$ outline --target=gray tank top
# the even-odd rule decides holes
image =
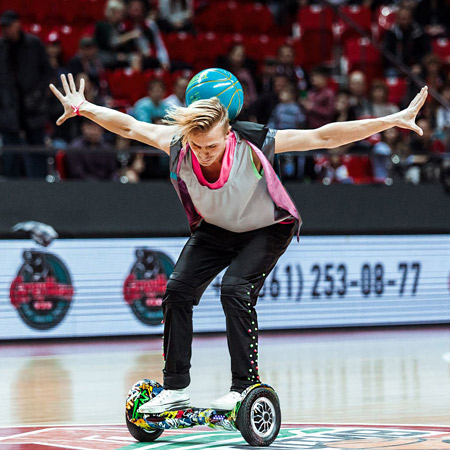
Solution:
[[[228,179],[222,187],[214,189],[201,185],[193,170],[191,152],[187,153],[181,164],[179,176],[185,183],[193,203],[197,211],[206,222],[234,232],[245,232],[275,224],[275,205],[268,191],[265,176],[258,172],[253,162],[251,148],[247,142],[243,140],[235,133],[237,141],[232,164]]]

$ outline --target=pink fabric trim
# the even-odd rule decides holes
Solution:
[[[201,167],[194,153],[195,152],[191,152],[192,158],[192,164],[193,170],[200,184],[207,187],[211,189],[218,189],[223,187],[228,180],[231,170],[234,158],[234,154],[236,146],[236,138],[235,133],[231,131],[227,139],[226,146],[221,168],[220,175],[217,181],[211,183],[206,180],[202,172]]]

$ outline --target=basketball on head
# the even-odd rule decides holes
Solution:
[[[227,109],[230,121],[236,119],[242,109],[244,98],[243,90],[241,85],[237,78],[231,73],[225,70],[217,68],[212,68],[201,71],[190,80],[186,90],[186,103],[188,106],[194,102],[201,99],[208,99],[216,96]]]

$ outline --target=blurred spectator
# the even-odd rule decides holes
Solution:
[[[431,38],[444,37],[449,35],[450,19],[450,4],[445,0],[418,0],[414,13],[414,17],[417,22]]]
[[[370,107],[369,115],[372,117],[382,117],[400,111],[398,106],[388,102],[388,88],[385,82],[380,80],[375,80],[371,83],[370,92],[370,102],[369,109]]]
[[[81,73],[84,73],[96,87],[100,96],[106,97],[108,94],[108,86],[105,69],[101,60],[98,54],[98,48],[94,39],[88,35],[80,39],[78,52],[69,62],[67,66],[67,72],[72,73],[75,78]]]
[[[351,94],[350,99],[350,104],[354,109],[355,114],[357,119],[364,117],[368,117],[370,114],[370,103],[367,97],[367,89],[366,78],[363,72],[359,71],[354,71],[349,74],[348,80],[348,88]]]
[[[348,121],[355,120],[356,118],[355,108],[351,104],[351,96],[350,91],[344,89],[337,91],[335,98],[335,116],[333,120],[335,122]]]
[[[279,102],[272,113],[268,123],[268,128],[273,128],[278,130],[283,129],[297,129],[304,126],[306,118],[300,106],[297,102],[297,89],[294,84],[290,83],[279,92]],[[302,179],[304,175],[305,156],[295,155],[279,155],[280,167],[282,177],[286,179]]]
[[[52,76],[52,80],[59,79],[60,75],[66,73],[62,53],[62,48],[60,40],[60,34],[56,31],[51,31],[47,36],[44,41],[46,48],[47,55],[49,63],[53,72]]]
[[[297,90],[295,86],[290,83],[279,92],[279,102],[273,111],[268,122],[268,127],[273,128],[278,130],[283,129],[298,129],[303,127],[305,123],[305,115],[297,101]]]
[[[0,22],[3,34],[0,40],[0,128],[4,146],[21,145],[44,145],[44,127],[46,122],[47,110],[46,102],[48,86],[51,75],[51,70],[45,48],[38,38],[30,34],[23,32],[19,16],[15,11],[6,11],[1,15]],[[47,173],[47,156],[40,154],[20,154],[6,152],[3,156],[3,167],[5,176],[16,177],[22,176],[35,177],[45,177]]]
[[[434,135],[434,131],[431,123],[429,119],[423,118],[417,119],[417,125],[423,129],[423,135],[421,136],[416,133],[412,135],[410,143],[411,153],[414,155],[424,155],[439,154],[444,152],[445,148],[443,142]]]
[[[151,79],[148,84],[148,95],[145,97],[137,101],[133,108],[133,116],[138,120],[154,124],[156,119],[160,119],[166,115],[168,107],[167,103],[163,100],[166,93],[166,87],[164,81],[160,79]]]
[[[437,55],[433,53],[428,53],[423,59],[421,66],[421,70],[419,76],[425,81],[427,86],[431,87],[439,91],[445,83],[446,75],[445,71],[443,69],[441,61]],[[415,96],[417,92],[417,87],[413,94],[411,99]]]
[[[112,180],[117,179],[119,165],[116,152],[113,146],[107,143],[104,138],[104,132],[103,128],[94,122],[84,119],[81,125],[81,136],[77,137],[70,145],[65,154],[65,166],[67,174],[67,178],[71,179],[90,180]]]
[[[375,180],[383,183],[387,178],[391,177],[392,162],[391,158],[401,138],[400,131],[396,128],[391,128],[381,133],[381,140],[375,144],[372,149],[372,154],[371,158],[373,175]]]
[[[193,0],[158,0],[158,17],[157,21],[161,31],[168,33],[173,32],[184,32],[195,33],[195,28],[193,22],[194,11]]]
[[[122,36],[126,34],[129,36],[134,33],[135,37],[126,41],[117,46],[117,50],[128,54],[132,61],[131,66],[136,69],[141,70],[152,68],[162,68],[167,71],[171,66],[169,56],[160,33],[159,27],[154,20],[146,18],[146,11],[144,2],[141,0],[129,0],[127,7],[127,14],[120,31]]]
[[[275,75],[272,81],[273,82],[273,86],[271,90],[258,96],[255,102],[250,105],[250,112],[251,120],[263,124],[267,124],[268,121],[273,110],[279,102],[279,94],[289,83],[289,79],[284,75]]]
[[[260,94],[266,94],[272,90],[273,80],[274,77],[277,73],[277,67],[278,61],[274,58],[269,56],[265,58],[261,66],[260,73],[257,79],[257,89]]]
[[[181,75],[175,79],[173,86],[173,92],[171,95],[164,99],[164,104],[165,102],[167,108],[172,107],[186,107],[186,100],[185,96],[187,87],[190,80],[191,79],[185,76]]]
[[[277,69],[277,73],[287,76],[289,80],[295,84],[300,91],[305,91],[308,86],[307,76],[302,67],[295,63],[295,48],[288,44],[283,44],[278,48],[277,55],[278,62]]]
[[[436,112],[436,130],[441,139],[444,143],[447,152],[450,152],[450,108],[439,106]],[[443,87],[440,92],[443,97],[446,101],[450,103],[450,82],[447,82]]]
[[[242,108],[236,120],[245,121],[250,121],[254,120],[254,116],[252,116],[251,105],[251,104],[248,99],[249,98],[248,91],[248,86],[246,81],[242,80],[241,83],[241,87],[242,85],[244,99]]]
[[[413,71],[418,72],[420,68],[420,63],[422,59],[431,49],[431,45],[428,37],[420,26],[413,19],[413,13],[410,7],[401,6],[398,10],[396,16],[396,21],[390,30],[386,31],[383,40],[383,45],[384,49],[390,52],[400,60],[404,64],[412,68]],[[391,65],[390,61],[385,59],[384,63],[386,76],[397,76],[397,69]]]
[[[105,67],[109,69],[113,69],[117,67],[131,66],[131,55],[121,51],[121,46],[125,46],[129,42],[140,37],[141,32],[137,29],[122,33],[124,28],[123,22],[125,14],[125,6],[123,2],[119,0],[109,0],[106,5],[105,10],[105,20],[95,24],[95,40],[99,49],[99,56]]]
[[[63,112],[60,101],[55,97],[51,91],[47,88],[47,103],[49,123],[47,129],[47,138],[51,140],[51,145],[60,149],[65,148],[70,141],[75,138],[79,131],[79,127],[77,121],[66,121],[60,126],[56,126],[56,122]],[[52,31],[47,36],[44,41],[46,45],[46,49],[52,72],[50,82],[62,90],[60,78],[61,74],[66,74],[66,69],[63,63],[62,56],[62,47],[60,41],[60,36],[58,32]]]
[[[315,169],[318,176],[322,183],[327,185],[335,183],[342,183],[346,184],[353,183],[353,181],[344,162],[343,156],[344,150],[338,147],[338,148],[329,150],[327,156],[320,157],[316,158],[316,162]]]
[[[445,151],[444,143],[433,135],[433,129],[430,120],[424,118],[417,120],[417,125],[423,129],[423,136],[420,136],[415,133],[411,138],[409,145],[411,153],[408,159],[408,164],[405,175],[405,180],[417,184],[420,182],[433,181],[438,181],[441,162],[441,153]]]
[[[246,81],[248,88],[249,102],[255,101],[257,96],[255,81],[252,74],[256,72],[256,66],[255,62],[247,57],[245,48],[243,44],[236,43],[231,46],[227,54],[218,57],[217,62],[217,66],[226,70],[233,74],[241,81]]]
[[[333,90],[328,87],[328,78],[326,69],[319,67],[312,70],[310,74],[311,82],[311,87],[306,98],[301,102],[304,108],[306,113],[307,124],[308,128],[317,128],[326,124],[332,121],[335,115],[335,96]]]

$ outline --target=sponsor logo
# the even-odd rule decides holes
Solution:
[[[12,304],[17,310],[20,316],[29,327],[39,330],[48,330],[59,324],[67,313],[73,297],[74,291],[69,271],[61,259],[54,254],[35,250],[24,250],[23,255],[23,263],[10,286],[10,299]]]
[[[133,265],[124,283],[123,290],[124,299],[130,306],[136,317],[143,323],[147,325],[160,325],[163,319],[162,302],[168,279],[172,272],[174,267],[174,263],[170,257],[164,253],[146,248],[137,248],[135,253],[136,255],[136,261]]]

